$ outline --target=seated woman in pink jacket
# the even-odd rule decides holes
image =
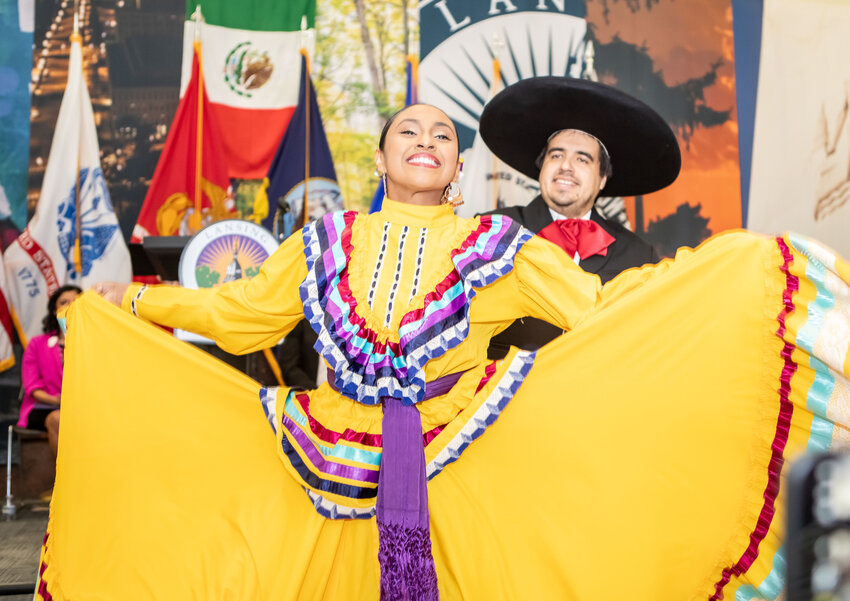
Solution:
[[[58,311],[68,306],[82,291],[77,286],[67,285],[56,290],[48,299],[48,312],[43,321],[43,334],[32,338],[24,351],[22,365],[22,382],[25,393],[17,426],[31,429],[47,431],[50,446],[55,457],[57,451],[59,424],[60,402],[64,356],[64,336],[56,317]]]

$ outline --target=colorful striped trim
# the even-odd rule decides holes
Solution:
[[[382,436],[347,430],[337,433],[318,423],[309,411],[310,401],[308,394],[290,391],[285,400],[277,401],[278,388],[268,388],[260,390],[260,398],[267,420],[278,414],[274,429],[282,428],[281,450],[293,468],[317,512],[330,519],[367,519],[374,516],[382,452]],[[519,353],[483,404],[470,417],[462,429],[452,438],[429,466],[427,474],[429,479],[435,477],[445,466],[459,458],[463,451],[492,424],[516,392],[530,369],[534,358],[534,353]],[[480,391],[494,376],[497,370],[496,361],[486,366],[476,391]],[[447,423],[423,433],[423,444],[427,448],[445,428]],[[360,506],[354,507],[338,502],[339,497],[356,500]]]
[[[334,502],[318,494],[305,487],[305,492],[319,514],[328,519],[369,519],[375,516],[377,508],[373,505],[367,508],[355,508],[342,505]]]
[[[264,388],[266,387],[260,389],[259,395],[262,407],[267,420],[275,432],[277,431],[277,411],[276,407],[277,397],[277,388]]]
[[[446,445],[426,467],[427,476],[429,480],[439,474],[445,467],[458,459],[466,448],[482,435],[488,427],[496,421],[501,413],[518,391],[529,372],[536,356],[536,352],[528,351],[519,351],[496,386],[481,406],[477,409],[464,426]],[[484,377],[489,380],[489,376]]]
[[[715,585],[715,592],[708,601],[717,601],[723,598],[723,590],[733,576],[739,576],[750,568],[758,555],[760,544],[768,532],[775,513],[775,504],[780,486],[780,475],[784,462],[783,453],[788,439],[793,411],[793,405],[790,400],[791,380],[798,366],[791,357],[795,346],[785,341],[781,355],[784,360],[784,366],[780,375],[779,400],[779,412],[774,439],[772,445],[772,453],[768,468],[768,482],[763,496],[764,500],[755,528],[750,535],[750,543],[740,558],[734,565],[723,570],[721,578]],[[799,289],[799,278],[791,273],[790,266],[794,259],[783,238],[775,238],[783,258],[783,265],[780,270],[786,275],[786,286],[783,292],[783,306],[777,318],[779,326],[776,334],[781,340],[786,332],[786,320],[795,310],[793,296]]]
[[[334,370],[336,387],[346,396],[363,404],[374,405],[380,403],[382,397],[394,397],[406,404],[420,402],[424,397],[424,365],[460,344],[467,337],[469,304],[478,288],[488,285],[512,270],[516,253],[533,234],[507,218],[502,216],[482,217],[479,225],[451,255],[455,267],[434,290],[425,296],[423,307],[405,314],[401,319],[399,343],[382,342],[357,312],[357,303],[350,289],[347,265],[352,251],[352,225],[358,217],[356,212],[330,213],[302,229],[308,275],[299,287],[305,315],[319,336],[315,348]]]

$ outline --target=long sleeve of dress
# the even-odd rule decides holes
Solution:
[[[264,263],[258,275],[250,279],[242,279],[213,288],[195,290],[166,285],[148,286],[140,295],[141,285],[131,285],[123,299],[122,308],[130,312],[132,304],[138,316],[164,326],[183,329],[212,339],[223,349],[236,355],[274,346],[303,316],[299,288],[307,273],[301,236],[296,234],[287,239]]]
[[[536,236],[525,243],[517,254],[513,270],[485,289],[476,301],[475,320],[479,322],[503,322],[527,316],[539,318],[567,330],[572,328],[595,307],[600,300],[602,287],[598,275],[583,272],[561,248]]]

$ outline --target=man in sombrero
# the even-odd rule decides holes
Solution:
[[[586,271],[598,274],[604,283],[626,269],[658,261],[654,248],[619,223],[603,218],[593,207],[598,196],[633,196],[657,191],[673,182],[679,173],[681,156],[675,135],[665,121],[649,106],[610,86],[587,80],[548,76],[525,79],[504,89],[485,106],[479,124],[482,137],[490,149],[504,162],[529,177],[538,179],[541,193],[527,205],[502,208],[491,212],[508,216],[539,235],[559,245]],[[490,349],[491,358],[504,357],[510,344],[533,351],[563,332],[559,328],[537,319],[525,318],[493,339]]]

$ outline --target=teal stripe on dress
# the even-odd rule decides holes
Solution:
[[[333,256],[333,262],[336,269],[336,277],[338,278],[341,271],[341,266],[347,265],[347,258],[344,251],[342,243],[342,239],[345,228],[345,213],[341,211],[333,214],[332,218],[334,225],[334,230],[335,238],[329,246]],[[317,260],[324,260],[321,257]],[[330,235],[328,232],[328,237],[330,240]]]
[[[810,353],[809,365],[815,372],[815,378],[807,394],[806,407],[814,416],[807,447],[807,451],[827,451],[831,445],[833,434],[833,426],[828,420],[828,406],[835,387],[835,380],[827,365],[813,355],[815,345],[821,334],[824,322],[824,316],[836,306],[834,296],[825,285],[826,267],[811,254],[807,241],[791,235],[791,240],[796,249],[807,257],[806,277],[816,288],[816,297],[808,306],[808,319],[799,330],[797,336],[797,346]]]
[[[827,365],[815,357],[810,355],[809,365],[815,372],[815,379],[808,392],[806,406],[814,415],[807,447],[807,451],[826,451],[830,448],[833,436],[834,426],[828,417],[828,406],[835,387],[835,379]]]
[[[285,405],[284,411],[289,418],[301,427],[313,443],[326,458],[340,459],[344,459],[378,467],[381,460],[381,453],[352,447],[338,443],[332,447],[324,446],[320,440],[309,434],[309,426],[307,416],[303,414],[300,406],[292,400],[294,395],[290,394],[287,398]]]
[[[747,584],[739,586],[734,597],[735,601],[750,601],[754,600],[765,601],[774,601],[780,594],[783,591],[786,581],[787,566],[785,556],[785,549],[783,544],[774,555],[772,567],[771,571],[761,584],[757,588]]]
[[[797,346],[811,353],[822,329],[825,315],[834,308],[835,302],[833,294],[828,290],[825,284],[826,269],[822,263],[813,257],[807,249],[801,250],[809,259],[806,269],[806,277],[816,287],[816,298],[809,304],[807,321],[799,330],[797,336]]]
[[[434,313],[443,309],[455,301],[455,299],[466,293],[465,290],[463,280],[459,280],[458,282],[445,292],[439,300],[435,300],[425,306],[421,318],[403,325],[399,328],[399,336],[402,340],[411,333],[423,328],[423,324],[427,322]]]

